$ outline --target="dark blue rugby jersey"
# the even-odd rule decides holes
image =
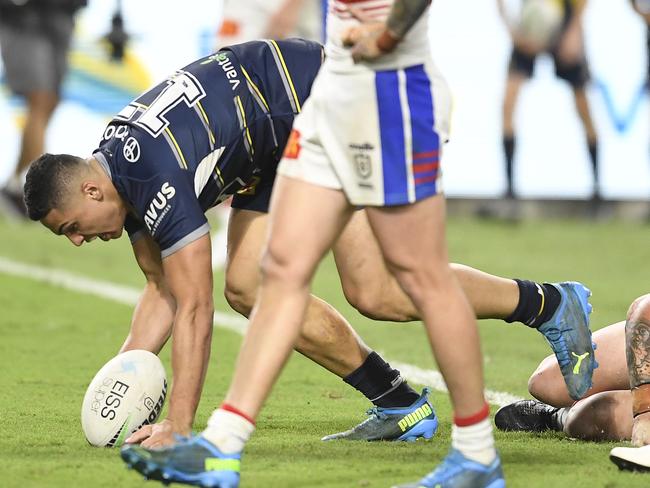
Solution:
[[[160,246],[163,258],[209,232],[205,211],[239,192],[245,192],[259,180],[258,175],[275,168],[280,160],[295,116],[306,99],[322,61],[322,47],[315,42],[294,39],[285,41],[256,41],[228,47],[181,69],[125,107],[108,125],[98,148],[93,154],[108,173],[119,193],[133,207],[124,226],[134,242],[142,232],[148,232]]]

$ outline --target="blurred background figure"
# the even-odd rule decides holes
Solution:
[[[222,24],[217,34],[216,49],[257,39],[282,39],[290,37],[297,37],[322,42],[324,38],[323,25],[325,1],[321,0],[224,0]],[[212,263],[214,269],[221,269],[225,264],[227,257],[227,232],[229,213],[228,202],[210,210],[219,220],[218,230],[212,234]]]
[[[507,13],[503,0],[497,0],[499,11],[509,31],[513,45],[503,106],[503,145],[505,156],[507,184],[506,198],[513,199],[517,196],[513,182],[515,152],[516,148],[516,131],[513,124],[513,116],[520,90],[524,82],[532,76],[537,55],[546,52],[553,58],[556,76],[568,82],[572,89],[576,107],[584,128],[589,155],[593,170],[593,187],[592,202],[600,201],[600,187],[598,179],[598,140],[590,112],[585,89],[589,74],[584,51],[582,27],[581,22],[587,0],[522,0],[520,14],[515,22]]]
[[[118,62],[123,61],[129,36],[125,29],[122,11],[122,0],[117,0],[116,4],[116,8],[111,20],[111,29],[105,37],[105,40],[108,42],[110,50],[110,58],[114,61]]]
[[[74,17],[78,9],[86,5],[86,0],[0,0],[0,45],[6,81],[12,91],[25,99],[26,111],[19,156],[13,173],[4,187],[0,189],[0,198],[7,212],[15,216],[26,216],[22,197],[23,175],[31,161],[43,154],[46,130],[51,117],[59,102],[62,82],[67,69],[67,56],[74,27]]]
[[[323,0],[225,0],[224,5],[222,25],[218,33],[217,45],[219,48],[226,45],[240,43],[260,38],[280,39],[291,37],[299,37],[322,42],[323,36]]]

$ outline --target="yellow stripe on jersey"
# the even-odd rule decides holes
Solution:
[[[225,184],[220,170],[218,166],[219,165],[215,165],[215,172],[222,186]]]
[[[254,153],[253,145],[251,136],[247,124],[245,112],[239,94],[234,99],[237,107],[239,111],[246,134],[247,139],[249,144],[251,155]]]
[[[187,163],[181,150],[176,140],[171,131],[167,126],[165,130],[175,147],[179,156],[180,156],[182,162],[182,166],[185,170],[186,169],[188,168]]]
[[[240,67],[245,77],[251,86],[257,94],[263,103],[267,110],[268,111],[269,111],[269,107],[261,92],[257,86],[253,82],[249,75],[245,69],[241,64]]]
[[[301,108],[300,103],[295,90],[293,82],[288,69],[285,62],[280,49],[276,42],[273,40],[269,40],[271,44],[275,49],[281,62],[283,68],[290,86],[291,90],[298,112],[300,112]]]
[[[216,140],[211,130],[209,120],[205,111],[200,101],[197,101],[196,105],[197,105],[203,118],[205,122],[206,126],[212,145],[216,144]]]

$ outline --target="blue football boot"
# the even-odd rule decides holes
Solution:
[[[591,332],[589,328],[589,315],[592,311],[592,307],[588,300],[591,295],[591,291],[579,282],[563,282],[553,285],[559,292],[561,296],[560,304],[552,317],[538,328],[539,332],[543,334],[555,354],[567,387],[568,393],[574,400],[578,400],[584,396],[592,385],[592,373],[597,366],[594,355],[594,346],[591,339]]]
[[[455,449],[451,449],[451,451],[439,466],[432,472],[420,480],[416,482],[396,486],[392,488],[506,488],[499,456],[488,466],[468,459]]]
[[[206,488],[235,488],[239,487],[241,453],[229,454],[224,454],[214,445],[199,435],[170,447],[158,449],[147,449],[137,445],[126,445],[121,450],[121,456],[128,467],[136,470],[147,479],[160,481],[165,484],[173,483],[180,483],[198,486]]]
[[[437,430],[438,422],[434,409],[428,400],[430,389],[425,387],[420,397],[410,407],[396,408],[387,408],[375,407],[367,411],[369,418],[347,431],[326,436],[321,439],[327,441],[340,439],[347,440],[378,441],[382,440],[393,441],[414,441],[418,438],[431,439]]]

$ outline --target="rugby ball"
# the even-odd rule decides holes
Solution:
[[[167,385],[165,369],[160,360],[155,354],[144,350],[132,350],[120,354],[108,361],[94,377],[85,394],[81,411],[81,425],[86,438],[91,445],[99,447],[119,447],[127,437],[144,425],[155,422],[162,410],[167,392]]]
[[[521,11],[518,27],[519,34],[523,37],[541,48],[546,48],[556,41],[561,29],[564,18],[564,8],[560,0],[524,0]]]

